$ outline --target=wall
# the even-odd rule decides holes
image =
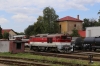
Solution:
[[[26,44],[22,42],[21,45],[21,49],[17,49],[16,46],[16,42],[12,41],[10,41],[10,52],[15,53],[25,52],[24,51],[25,47],[24,44]]]
[[[65,21],[63,22],[59,22],[59,25],[61,25],[61,33],[67,33],[71,34],[73,29],[75,28],[74,25],[76,24],[76,29],[78,30],[82,30],[82,22],[77,22],[69,21]]]
[[[86,37],[96,37],[100,36],[100,27],[87,27],[86,30]]]
[[[13,36],[17,35],[15,32],[11,31],[9,32],[10,36],[9,39],[13,39]]]
[[[71,34],[73,29],[76,28],[78,30],[82,30],[82,22],[78,22],[68,21],[68,27],[67,25],[68,29],[68,33]],[[77,27],[74,26],[75,24],[76,26]]]
[[[61,25],[61,33],[67,33],[67,28],[68,30],[67,25],[68,27],[67,21],[62,21],[64,22],[59,22],[59,25]]]
[[[9,52],[9,48],[10,44],[9,43],[11,42],[7,41],[2,41],[4,40],[0,41],[0,52]]]

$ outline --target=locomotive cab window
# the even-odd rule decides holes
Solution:
[[[61,39],[67,39],[67,36],[61,36]]]

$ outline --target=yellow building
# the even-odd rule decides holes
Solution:
[[[79,19],[79,15],[77,15],[77,18],[76,18],[69,16],[64,17],[58,20],[60,27],[60,32],[66,34],[66,33],[71,34],[73,29],[76,28],[78,30],[82,30],[82,23],[83,21]]]

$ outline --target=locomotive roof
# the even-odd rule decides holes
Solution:
[[[65,34],[38,34],[34,36],[30,36],[33,37],[52,37],[61,36]]]
[[[26,35],[14,35],[16,36],[12,36],[15,37],[24,37]]]
[[[47,35],[47,37],[50,37],[61,36],[65,34],[49,34],[51,35]]]

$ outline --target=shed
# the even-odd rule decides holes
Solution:
[[[15,40],[14,41],[10,41],[10,52],[13,53],[19,53],[24,52],[25,46],[24,47],[25,41],[21,41]]]
[[[25,45],[26,41],[16,40],[9,40],[11,41],[5,40],[0,40],[0,52],[5,52],[18,53],[24,52],[24,47],[25,49],[24,43]]]

